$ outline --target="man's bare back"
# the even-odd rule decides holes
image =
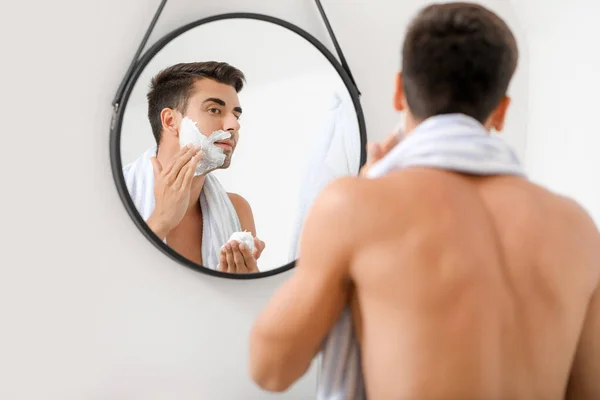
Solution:
[[[589,304],[600,274],[600,234],[587,214],[575,203],[518,177],[473,177],[434,169],[412,168],[377,179],[344,178],[327,188],[314,206],[304,228],[296,273],[281,287],[256,322],[251,337],[251,372],[254,380],[267,390],[283,391],[305,373],[346,304],[350,303],[362,348],[362,367],[369,399],[562,399],[571,374],[571,399],[592,399],[600,397],[600,298]],[[576,350],[580,355],[573,366]]]
[[[402,48],[402,70],[397,73],[393,107],[404,114],[400,133],[394,132],[385,142],[370,144],[362,176],[399,143],[420,128],[437,134],[407,146],[394,154],[385,171],[371,174],[379,179],[345,178],[334,181],[318,196],[303,227],[299,258],[293,276],[280,288],[255,323],[250,340],[251,375],[266,390],[283,391],[306,372],[326,339],[331,338],[330,358],[340,354],[338,347],[348,343],[335,326],[346,307],[350,304],[362,351],[362,370],[369,399],[483,400],[530,399],[600,399],[600,234],[589,216],[575,203],[516,176],[468,176],[437,169],[403,168],[416,158],[428,165],[461,159],[469,172],[472,166],[496,166],[516,167],[518,157],[504,147],[480,143],[491,131],[502,132],[511,98],[506,93],[520,57],[516,40],[507,24],[496,14],[478,4],[459,2],[432,4],[421,10],[409,24]],[[356,379],[352,365],[328,365],[320,394],[334,398],[355,396]],[[442,127],[431,120],[450,113],[461,118],[444,127],[449,136],[444,138]]]
[[[591,295],[596,287],[600,266],[600,244],[595,226],[577,205],[523,179],[512,177],[475,177],[428,169],[411,169],[376,180],[361,182],[361,213],[357,214],[355,243],[357,247],[351,261],[349,274],[354,286],[353,313],[362,346],[364,371],[369,398],[386,399],[502,399],[563,399],[571,365]]]

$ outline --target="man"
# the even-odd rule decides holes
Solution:
[[[422,127],[449,116],[478,124],[486,141],[491,129],[501,130],[509,103],[506,91],[517,64],[517,44],[503,20],[481,6],[461,2],[427,6],[411,23],[403,45],[402,70],[397,79],[394,107],[406,113],[405,140],[396,146],[396,136],[370,149],[371,159],[361,177],[340,179],[324,190],[315,203],[305,224],[295,274],[277,293],[256,322],[250,337],[250,366],[252,378],[267,391],[284,391],[304,374],[345,307],[350,306],[361,353],[367,397],[374,399],[561,399],[567,393],[573,399],[600,399],[600,294],[597,289],[600,270],[600,233],[586,212],[572,200],[553,193],[517,175],[492,173],[478,175],[421,166],[401,168],[370,179],[372,171],[406,143],[428,137]],[[436,157],[435,145],[427,150]]]
[[[230,273],[245,273],[258,272],[257,260],[264,248],[264,243],[257,238],[253,215],[249,203],[238,194],[225,192],[214,176],[209,175],[215,168],[195,177],[196,168],[204,155],[198,146],[188,146],[181,148],[179,137],[184,116],[193,121],[201,134],[208,137],[212,133],[220,130],[230,133],[232,137],[214,143],[224,151],[225,161],[219,168],[228,168],[239,139],[241,109],[238,96],[245,79],[241,71],[225,63],[215,62],[196,62],[171,66],[153,77],[148,95],[148,116],[157,146],[123,169],[129,191],[138,210],[151,230],[174,250],[188,259],[207,267]],[[256,243],[253,254],[246,245],[228,239],[234,232],[241,230],[251,232]]]

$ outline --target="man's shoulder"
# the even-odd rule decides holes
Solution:
[[[596,224],[591,215],[585,207],[575,199],[564,195],[554,194],[557,204],[556,208],[560,210],[565,217],[565,220],[572,221],[578,227],[591,235],[591,238],[597,242],[599,251],[600,251],[600,233]]]
[[[543,205],[537,209],[541,213],[540,217],[554,228],[549,231],[561,233],[559,233],[563,240],[570,244],[572,251],[582,257],[585,253],[596,261],[589,260],[600,268],[600,232],[596,223],[589,212],[580,202],[573,198],[559,193],[554,192],[546,188],[538,187],[540,198]]]
[[[369,194],[363,190],[368,184],[367,179],[350,176],[338,178],[329,183],[318,196],[317,201],[325,207],[330,207],[337,210],[341,209],[352,208],[358,204],[367,201],[369,196],[365,196]]]
[[[235,204],[249,205],[248,201],[242,196],[236,193],[228,192],[227,193],[227,194],[230,200]]]
[[[249,203],[245,198],[238,194],[228,192],[227,194],[230,200],[239,219],[242,229],[249,231],[256,235],[256,228],[254,222],[253,212]]]
[[[576,226],[585,227],[597,231],[596,225],[593,220],[590,214],[580,202],[573,198],[557,192],[555,192],[545,187],[529,182],[530,186],[537,192],[539,198],[544,199],[548,207],[547,211],[562,219],[570,221]]]
[[[238,215],[241,213],[244,213],[251,212],[251,208],[249,202],[242,196],[236,193],[227,192],[227,194]]]
[[[348,224],[356,229],[360,229],[362,221],[369,220],[374,212],[377,213],[378,207],[382,201],[382,192],[371,179],[351,176],[338,178],[330,182],[319,194],[311,208],[312,214],[317,214],[326,221],[332,221],[342,229],[345,224]]]

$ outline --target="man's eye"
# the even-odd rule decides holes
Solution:
[[[208,110],[211,113],[216,114],[220,114],[221,111],[219,109],[215,108],[212,108]]]

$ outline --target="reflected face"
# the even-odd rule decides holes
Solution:
[[[214,143],[223,149],[226,157],[224,163],[220,168],[224,169],[229,167],[234,152],[239,138],[239,132],[240,126],[239,119],[242,113],[237,92],[233,87],[210,79],[199,79],[194,84],[194,89],[188,100],[185,116],[197,122],[197,126],[201,133],[208,137],[215,131],[221,130],[226,131],[231,133],[231,138]],[[181,123],[182,115],[178,122]]]

